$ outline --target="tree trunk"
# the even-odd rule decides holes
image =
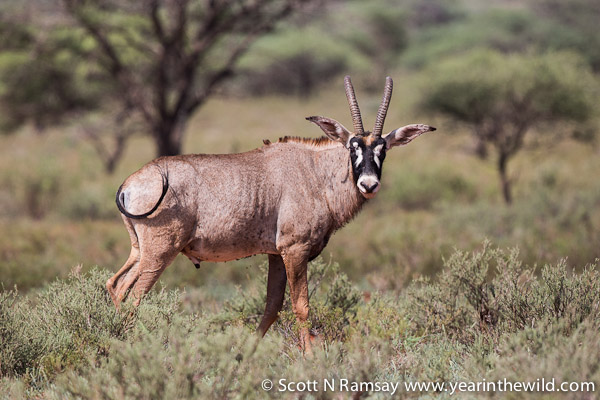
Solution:
[[[510,205],[512,202],[511,184],[510,180],[507,175],[507,163],[509,158],[508,154],[504,153],[500,153],[498,160],[498,169],[500,177],[501,187],[504,199],[506,204]]]
[[[175,123],[170,121],[161,123],[160,125],[156,127],[154,136],[156,147],[156,153],[157,157],[166,156],[172,156],[181,154],[182,150],[182,145],[183,133],[187,120],[188,119],[181,119]]]

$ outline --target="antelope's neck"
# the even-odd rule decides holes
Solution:
[[[354,218],[354,217],[361,209],[366,200],[360,193],[353,180],[350,162],[350,156],[348,150],[342,146],[322,151],[317,153],[317,168],[322,174],[322,182],[326,182],[324,190],[326,200],[334,221],[334,229],[337,230]]]

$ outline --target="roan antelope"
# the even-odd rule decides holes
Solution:
[[[269,264],[266,307],[257,331],[263,336],[276,319],[284,301],[285,286],[289,283],[293,310],[301,329],[301,344],[310,351],[309,331],[306,323],[309,312],[307,277],[307,263],[321,253],[333,233],[352,219],[360,210],[365,201],[374,197],[380,188],[380,179],[386,152],[394,146],[407,144],[420,135],[436,128],[421,124],[408,125],[381,136],[392,92],[392,78],[387,78],[383,97],[372,133],[364,130],[359,108],[349,76],[345,80],[345,88],[353,121],[354,133],[337,121],[326,117],[314,116],[306,118],[320,127],[327,137],[316,139],[285,137],[274,143],[266,141],[263,147],[242,154],[210,155],[187,155],[159,158],[147,164],[126,179],[117,192],[116,202],[131,238],[132,249],[129,257],[122,268],[105,284],[117,308],[131,290],[136,305],[151,288],[164,270],[181,251],[198,267],[201,261],[228,261],[258,254],[268,254]]]

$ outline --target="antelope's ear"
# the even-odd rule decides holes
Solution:
[[[346,129],[343,125],[336,120],[320,116],[312,116],[305,119],[316,124],[321,128],[326,135],[328,137],[332,140],[340,142],[347,146],[349,138],[351,137],[352,133]]]
[[[435,131],[437,129],[434,127],[422,124],[412,124],[394,130],[389,133],[385,138],[386,144],[386,148],[389,149],[392,147],[402,145],[406,145],[417,137],[424,133],[431,131]]]

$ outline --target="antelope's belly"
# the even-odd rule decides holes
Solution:
[[[219,262],[223,262],[235,260],[259,254],[276,254],[275,244],[267,240],[258,240],[250,242],[238,241],[216,241],[205,238],[200,238],[189,243],[181,252],[191,259],[194,258],[200,261]]]

